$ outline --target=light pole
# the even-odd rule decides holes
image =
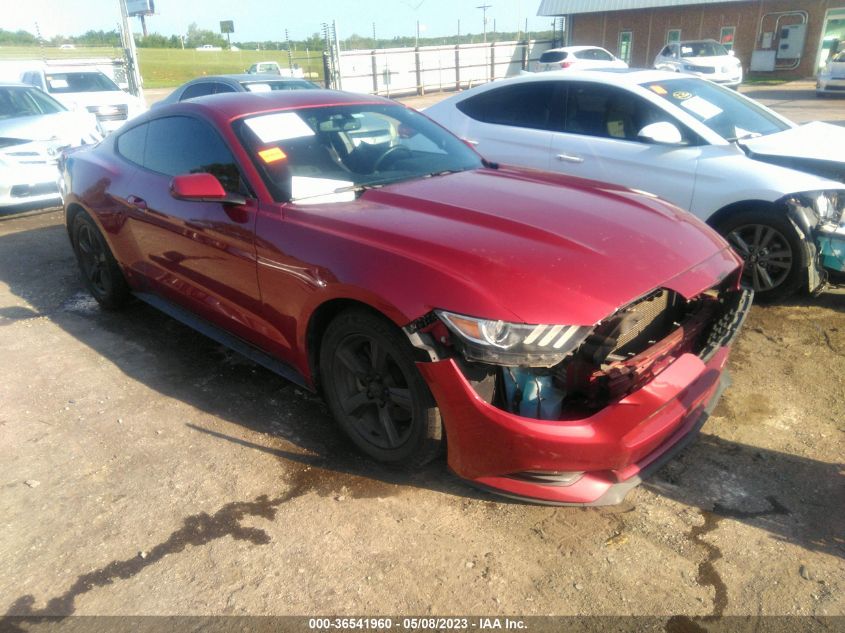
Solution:
[[[487,9],[491,8],[493,5],[480,5],[475,8],[483,10],[483,42],[486,43],[486,27],[487,23],[486,16]]]

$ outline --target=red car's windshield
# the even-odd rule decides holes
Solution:
[[[246,117],[235,122],[234,129],[250,155],[275,199],[281,201],[339,202],[350,199],[358,189],[449,172],[469,170],[481,166],[481,158],[459,140],[422,115],[399,105],[361,104],[285,110]]]

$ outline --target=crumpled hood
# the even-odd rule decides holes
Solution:
[[[753,158],[840,181],[845,183],[845,127],[816,121],[769,135],[744,140],[740,142]]]
[[[463,292],[448,287],[431,299],[437,307],[489,318],[518,319],[528,323],[562,323],[591,326],[654,288],[669,287],[687,296],[706,290],[736,269],[740,262],[720,236],[691,215],[649,195],[588,180],[529,170],[503,167],[497,170],[483,169],[401,183],[365,192],[356,203],[330,205],[332,230],[421,263],[444,278],[450,278]],[[448,295],[450,304],[441,303]]]
[[[60,146],[68,145],[75,146],[79,145],[83,142],[88,143],[97,142],[100,138],[93,115],[79,112],[59,112],[57,113],[0,120],[0,138],[24,139],[34,141],[51,141]]]

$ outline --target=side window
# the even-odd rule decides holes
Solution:
[[[571,85],[567,107],[566,131],[570,133],[632,141],[637,141],[639,131],[646,126],[658,122],[667,121],[679,127],[687,142],[691,141],[691,134],[665,111],[644,99],[625,90],[601,84],[581,83]]]
[[[566,90],[562,82],[529,82],[490,90],[461,102],[456,106],[466,115],[480,122],[536,129],[556,129],[559,115],[555,110],[555,95],[561,90]]]
[[[613,59],[612,55],[605,51],[600,49],[591,49],[588,51],[589,55],[589,59],[601,61],[612,61]]]
[[[148,128],[148,124],[143,124],[132,128],[120,134],[117,139],[116,144],[117,152],[126,159],[138,165],[143,165],[146,140]]]
[[[219,94],[224,93],[235,92],[234,88],[226,84],[221,83],[217,83],[213,85],[215,86],[214,94]]]
[[[180,101],[183,101],[189,99],[213,94],[214,92],[215,82],[200,82],[187,87],[183,92]]]
[[[150,122],[143,164],[147,169],[171,176],[190,173],[210,173],[217,177],[227,191],[238,192],[242,189],[239,169],[231,153],[217,133],[211,126],[194,118],[177,116],[156,119]]]
[[[665,57],[670,57],[672,53],[671,48],[670,46],[667,46],[661,51],[660,56]]]

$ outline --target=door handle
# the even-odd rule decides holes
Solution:
[[[127,196],[127,202],[132,206],[139,210],[145,211],[148,209],[147,204],[145,200],[139,197],[134,195]]]
[[[584,160],[581,156],[567,154],[563,153],[564,154],[557,154],[556,159],[563,162],[574,163],[579,164],[584,162]]]
[[[479,141],[467,138],[462,137],[461,140],[466,143],[472,146],[477,146],[479,143]]]

